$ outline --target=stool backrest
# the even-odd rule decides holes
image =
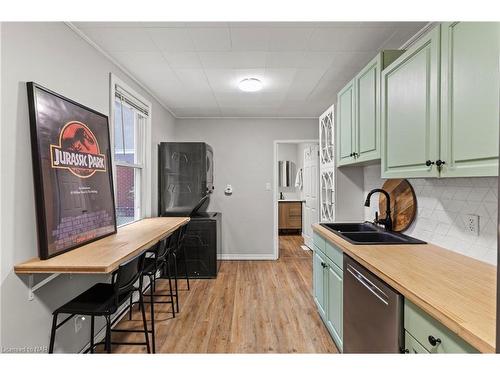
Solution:
[[[184,224],[179,228],[178,229],[176,232],[178,232],[177,245],[177,247],[179,250],[182,245],[186,235],[187,227],[188,224]]]
[[[158,262],[163,261],[170,252],[174,250],[174,245],[177,242],[176,231],[169,236],[161,240],[158,245],[156,252],[155,251],[156,257],[156,261]]]
[[[118,299],[120,295],[128,292],[134,288],[134,284],[139,280],[144,264],[145,252],[144,252],[121,264],[118,269],[113,275],[113,283],[115,290],[115,297]]]

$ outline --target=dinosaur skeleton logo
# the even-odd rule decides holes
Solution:
[[[50,145],[51,165],[54,168],[67,169],[76,176],[82,178],[89,178],[97,172],[106,172],[106,159],[104,154],[101,154],[97,140],[92,131],[83,123],[76,121],[71,121],[64,125],[59,135],[59,145]]]

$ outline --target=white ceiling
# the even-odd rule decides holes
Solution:
[[[427,22],[341,22],[313,23],[309,22],[281,23],[242,22],[234,23],[184,23],[78,22],[73,24],[124,67],[178,117],[317,117],[335,101],[336,93],[381,49],[397,49],[422,28]],[[257,93],[242,93],[237,87],[238,81],[248,77],[260,78],[264,84],[263,90]]]

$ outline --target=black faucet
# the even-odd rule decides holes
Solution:
[[[382,189],[372,189],[368,194],[365,202],[365,206],[368,207],[370,206],[370,201],[372,194],[376,193],[377,192],[384,194],[386,198],[386,218],[384,219],[378,219],[377,214],[376,216],[375,223],[378,224],[383,224],[386,230],[391,231],[392,231],[392,222],[390,208],[390,197],[388,193],[384,190]]]

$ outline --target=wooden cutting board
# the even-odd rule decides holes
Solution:
[[[393,223],[393,230],[399,232],[406,230],[414,220],[417,212],[417,202],[415,193],[410,183],[405,179],[388,179],[383,185],[382,189],[388,192],[390,196],[391,206],[391,216]],[[385,218],[386,203],[386,199],[384,195],[380,193],[379,204],[379,216],[381,219]]]

